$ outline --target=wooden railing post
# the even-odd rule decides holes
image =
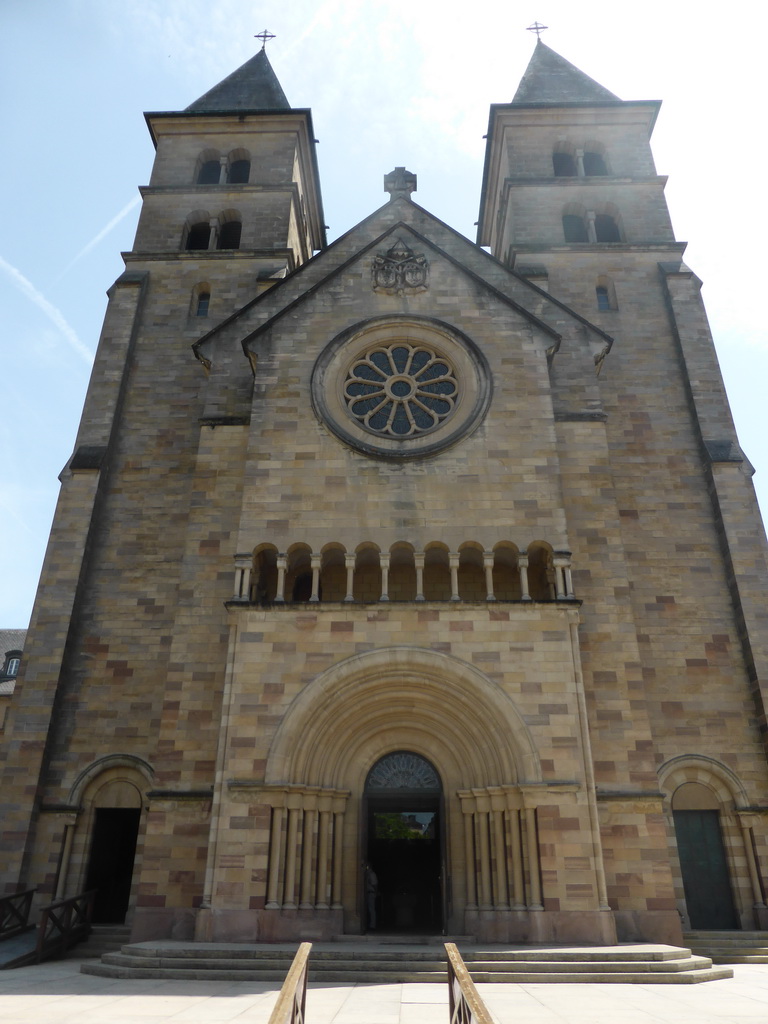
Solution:
[[[491,1016],[481,998],[458,950],[454,943],[445,943],[448,976],[450,1024],[494,1024]]]
[[[269,1019],[269,1024],[304,1024],[305,1013],[308,959],[313,943],[303,942],[299,947],[282,987],[276,1004]]]

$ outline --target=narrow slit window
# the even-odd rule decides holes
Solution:
[[[210,292],[206,291],[203,291],[198,294],[196,306],[196,316],[200,317],[204,317],[208,316],[210,300]]]

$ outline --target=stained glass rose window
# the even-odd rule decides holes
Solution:
[[[390,345],[373,348],[356,360],[349,370],[344,386],[344,397],[351,415],[367,428],[377,433],[394,437],[406,437],[432,430],[453,413],[459,392],[455,371],[447,359],[426,347],[399,342]]]

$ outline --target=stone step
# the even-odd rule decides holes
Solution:
[[[717,964],[768,963],[768,932],[762,931],[693,931],[685,933],[685,937],[692,951],[711,958]]]
[[[130,927],[123,925],[108,925],[98,924],[92,926],[91,931],[87,939],[69,950],[65,958],[99,957],[106,953],[117,952],[130,940]]]
[[[462,953],[474,982],[507,983],[538,982],[542,983],[585,982],[628,983],[694,983],[732,977],[730,968],[714,968],[710,959],[677,947],[630,945],[623,947],[521,947],[514,949],[464,949]],[[106,953],[99,962],[85,962],[81,968],[83,973],[116,978],[157,978],[223,981],[283,981],[296,951],[293,946],[262,946],[258,945],[147,942],[127,945],[118,953]],[[358,983],[392,983],[399,982],[446,983],[445,953],[440,946],[418,949],[334,949],[318,943],[310,955],[309,982]]]

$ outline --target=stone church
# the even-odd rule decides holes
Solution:
[[[113,285],[78,436],[66,468],[18,683],[2,734],[4,891],[36,885],[40,902],[96,888],[95,920],[129,922],[133,938],[272,941],[376,932],[471,935],[483,941],[548,942],[682,941],[682,929],[768,926],[763,879],[768,867],[766,546],[745,457],[736,439],[695,274],[683,263],[648,144],[659,102],[621,100],[539,41],[512,101],[491,106],[477,242],[468,240],[416,203],[416,174],[401,166],[386,175],[383,206],[330,245],[326,241],[310,110],[291,108],[263,50],[184,110],[145,115],[157,153],[126,270]]]

